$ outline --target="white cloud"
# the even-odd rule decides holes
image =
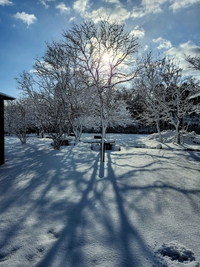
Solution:
[[[161,6],[169,0],[142,0],[142,5],[145,9],[147,13],[157,13],[162,12],[162,10]]]
[[[180,58],[180,54],[182,58],[183,55],[192,56],[200,56],[200,46],[198,46],[191,41],[189,41],[185,43],[179,45],[179,47],[173,47],[167,51],[167,55],[168,54],[172,56],[179,56]]]
[[[76,0],[73,5],[73,9],[79,13],[82,17],[86,18],[90,18],[95,22],[99,21],[101,17],[110,16],[111,20],[115,20],[119,22],[119,23],[124,21],[129,18],[134,18],[132,19],[140,18],[146,15],[150,14],[154,14],[163,12],[164,8],[168,8],[173,10],[174,12],[181,8],[185,8],[193,4],[200,2],[200,0],[142,0],[140,6],[134,6],[131,11],[126,8],[124,4],[118,0],[101,0],[106,3],[112,5],[107,7],[105,6],[95,10],[89,12],[90,0]],[[133,3],[133,1],[127,0],[127,3]]]
[[[60,2],[57,6],[56,4],[56,9],[59,9],[61,14],[69,14],[70,12],[70,8],[66,6],[62,1],[61,4]]]
[[[169,8],[173,10],[173,12],[175,12],[179,10],[179,9],[186,8],[194,4],[199,3],[200,3],[200,0],[172,0],[170,1],[174,3],[172,4],[171,4]]]
[[[104,2],[115,4],[120,4],[120,1],[118,0],[104,0]]]
[[[46,9],[47,8],[50,6],[46,3],[56,1],[54,0],[40,0],[40,3],[44,5]]]
[[[0,0],[0,5],[4,6],[5,5],[12,5],[14,3],[12,1],[6,0]]]
[[[143,28],[139,28],[139,26],[136,26],[131,32],[131,33],[129,34],[134,35],[139,38],[143,38],[145,34],[145,30]]]
[[[144,16],[145,14],[146,16],[146,13],[144,9],[143,8],[135,7],[134,7],[132,11],[131,16],[133,19],[138,18],[140,18]]]
[[[162,38],[163,37],[160,37],[156,39],[153,39],[153,43],[154,42],[159,44],[157,48],[160,49],[168,49],[172,47],[172,45],[170,41]]]
[[[85,13],[85,17],[91,19],[96,23],[104,17],[109,17],[109,20],[112,21],[117,21],[119,24],[130,17],[130,13],[125,9],[119,6],[116,6],[112,8],[106,8],[102,7],[96,10],[93,10],[91,13],[87,12]]]
[[[74,2],[73,6],[74,10],[81,14],[84,14],[86,10],[89,6],[89,0],[78,0]]]
[[[200,3],[200,0],[142,0],[141,5],[142,6],[137,7],[135,6],[132,11],[131,17],[134,19],[136,18],[140,18],[148,14],[153,13],[159,13],[163,11],[163,6],[164,4],[168,4],[169,9],[172,9],[174,13],[175,12],[180,9],[189,7],[190,6],[197,3]]]
[[[103,1],[110,4],[113,6],[105,7],[101,7],[95,10],[92,10],[90,13],[89,10],[90,5],[89,0],[76,0],[78,1],[74,2],[73,8],[78,12],[79,12],[82,17],[91,19],[96,23],[104,17],[109,17],[110,21],[116,21],[119,23],[120,23],[129,18],[130,18],[130,12],[128,11],[124,8],[123,7],[119,0],[105,0]]]
[[[69,20],[69,22],[71,22],[75,20],[76,18],[75,17],[71,17]]]
[[[174,57],[178,63],[180,67],[184,70],[185,74],[189,75],[193,75],[199,78],[200,78],[200,74],[199,71],[196,71],[196,72],[188,68],[189,66],[189,64],[185,59],[186,56],[192,56],[192,57],[196,56],[200,56],[200,46],[198,46],[191,41],[188,41],[188,42],[180,44],[178,47],[173,47],[166,51],[166,54],[170,56],[170,57]]]
[[[144,16],[150,13],[159,13],[163,11],[161,6],[169,0],[142,0],[141,7],[135,7],[133,8],[131,17],[134,18],[139,18]]]
[[[13,16],[16,18],[21,20],[29,26],[34,23],[37,19],[34,14],[28,14],[24,12],[18,12]]]

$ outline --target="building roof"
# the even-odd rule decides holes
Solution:
[[[4,100],[15,100],[15,98],[11,96],[5,94],[1,92],[0,93],[0,98]]]
[[[196,94],[189,97],[189,99],[192,99],[200,97],[200,92]]]

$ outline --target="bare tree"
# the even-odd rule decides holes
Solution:
[[[200,70],[200,56],[194,56],[196,57],[188,56],[187,55],[186,60],[190,65],[190,69],[191,68],[195,70]]]
[[[35,107],[35,113],[38,119],[39,128],[47,132],[52,137],[54,146],[55,148],[59,149],[65,132],[70,132],[71,128],[75,134],[75,142],[77,143],[80,139],[82,131],[83,118],[89,111],[92,101],[91,95],[87,89],[86,81],[86,77],[82,71],[77,68],[76,57],[69,57],[69,52],[62,46],[60,42],[55,42],[47,44],[47,48],[41,59],[37,59],[34,65],[34,72],[31,74],[24,71],[17,80],[20,89],[31,97]]]
[[[102,162],[104,159],[104,140],[107,127],[112,114],[117,105],[115,93],[115,89],[118,84],[124,83],[132,80],[136,75],[133,69],[135,65],[135,59],[134,57],[138,48],[138,43],[136,38],[125,31],[124,26],[116,23],[111,23],[107,20],[103,20],[96,24],[90,21],[83,22],[81,25],[74,24],[72,29],[63,32],[63,46],[66,46],[68,51],[70,51],[70,57],[76,57],[77,59],[78,68],[84,72],[88,76],[87,84],[88,88],[94,88],[94,94],[97,95],[97,101],[99,116],[101,121],[102,135],[101,158]],[[130,71],[130,67],[132,67],[132,71]]]
[[[133,100],[131,103],[134,107],[132,108],[136,115],[137,119],[141,122],[151,126],[155,124],[159,135],[159,141],[162,142],[162,136],[160,127],[160,123],[166,119],[166,115],[168,110],[166,103],[166,85],[163,80],[162,73],[165,73],[166,64],[167,62],[166,58],[161,59],[153,58],[151,50],[145,56],[140,63],[141,66],[140,73],[137,79],[134,80],[133,89],[133,96],[134,94]]]
[[[22,144],[26,144],[27,138],[27,130],[34,127],[34,116],[32,106],[30,103],[29,99],[25,99],[21,98],[20,100],[14,101],[8,101],[5,107],[5,129],[10,133],[8,134],[13,134],[17,136],[20,140]]]
[[[66,111],[65,100],[62,96],[62,90],[59,86],[52,71],[51,73],[48,67],[45,63],[41,61],[37,61],[35,65],[35,71],[34,75],[26,72],[23,72],[17,80],[18,84],[18,88],[27,94],[32,100],[34,104],[34,113],[37,118],[37,122],[41,130],[47,132],[51,136],[53,140],[54,148],[59,149],[61,144],[62,139],[64,130],[66,125]]]
[[[91,111],[91,107],[94,102],[94,94],[91,94],[91,88],[88,88],[88,83],[87,81],[88,77],[80,67],[79,68],[78,62],[79,60],[77,56],[69,51],[67,46],[64,45],[60,42],[54,42],[51,44],[47,45],[47,50],[43,58],[46,63],[53,68],[54,72],[57,73],[57,78],[59,86],[62,88],[62,95],[66,100],[67,111],[66,115],[68,119],[69,124],[75,135],[75,143],[77,143],[80,139],[85,116],[89,115]]]
[[[170,124],[172,124],[175,128],[176,132],[175,139],[176,143],[180,144],[181,141],[180,136],[180,131],[183,127],[183,121],[186,116],[192,114],[194,111],[194,105],[192,101],[190,101],[190,97],[195,91],[195,85],[194,85],[192,80],[188,79],[183,81],[178,84],[173,86],[173,88],[171,88],[171,99],[170,104],[168,101],[169,109],[168,118],[167,118]]]
[[[142,61],[143,68],[141,70],[140,75],[138,79],[137,78],[135,84],[136,92],[139,93],[142,112],[140,115],[140,119],[141,119],[149,124],[154,123],[156,124],[157,129],[159,136],[159,141],[162,142],[162,137],[160,129],[160,122],[165,121],[169,123],[175,127],[176,133],[176,142],[180,144],[180,133],[181,123],[183,119],[186,115],[191,114],[194,110],[192,101],[190,101],[190,96],[196,91],[196,86],[193,79],[189,77],[184,77],[182,73],[182,69],[176,65],[173,59],[166,57],[159,59],[153,59],[151,52],[146,54],[146,56]]]
[[[182,127],[183,121],[186,116],[192,114],[195,110],[195,108],[192,101],[190,101],[190,97],[197,92],[198,89],[197,82],[191,77],[184,76],[181,68],[175,63],[174,59],[167,59],[165,66],[164,71],[161,72],[162,78],[164,84],[166,89],[166,93],[167,115],[166,119],[170,124],[174,126],[176,131],[175,140],[176,143],[180,144],[181,141],[180,136],[180,131]]]
[[[187,58],[186,56],[186,61],[190,64],[189,67],[190,68],[194,70],[195,70],[199,71],[200,69],[200,56],[194,56],[196,57],[189,56]],[[192,101],[195,107],[195,113],[198,114],[200,113],[200,85],[199,88],[198,92],[194,95],[190,97],[191,103]]]

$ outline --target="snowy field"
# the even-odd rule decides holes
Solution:
[[[121,147],[121,151],[106,151],[105,162],[101,163],[99,159],[99,151],[91,150],[88,141],[92,140],[94,135],[84,134],[80,143],[76,146],[63,147],[58,151],[53,150],[50,144],[52,140],[33,137],[28,138],[26,145],[21,145],[18,139],[14,137],[5,137],[5,143],[6,163],[0,167],[0,267],[131,267],[200,267],[200,137],[193,134],[184,137],[184,145],[178,145],[172,144],[173,139],[168,131],[164,137],[165,145],[158,149],[157,135],[130,135],[108,134],[107,138],[114,139]]]

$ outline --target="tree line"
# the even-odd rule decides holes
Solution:
[[[46,44],[46,49],[43,55],[36,59],[31,72],[23,71],[16,79],[18,88],[22,94],[18,100],[8,103],[6,107],[6,119],[5,124],[8,132],[16,134],[20,139],[22,143],[26,143],[26,132],[28,128],[36,128],[41,132],[47,132],[53,140],[54,148],[59,149],[64,134],[74,131],[76,144],[80,139],[83,127],[101,128],[102,138],[102,152],[107,128],[114,125],[127,125],[141,123],[148,125],[156,125],[161,141],[162,137],[160,126],[161,122],[166,122],[172,125],[176,130],[176,141],[180,143],[180,125],[185,115],[199,114],[199,104],[195,102],[192,96],[200,92],[199,82],[192,77],[185,77],[181,68],[175,64],[175,60],[166,56],[154,58],[151,51],[142,56],[138,56],[139,43],[136,37],[127,32],[124,25],[104,19],[96,24],[91,21],[85,21],[80,24],[73,24],[69,30],[63,31],[61,40]],[[196,57],[189,57],[185,58],[193,69],[200,69],[200,59]]]

